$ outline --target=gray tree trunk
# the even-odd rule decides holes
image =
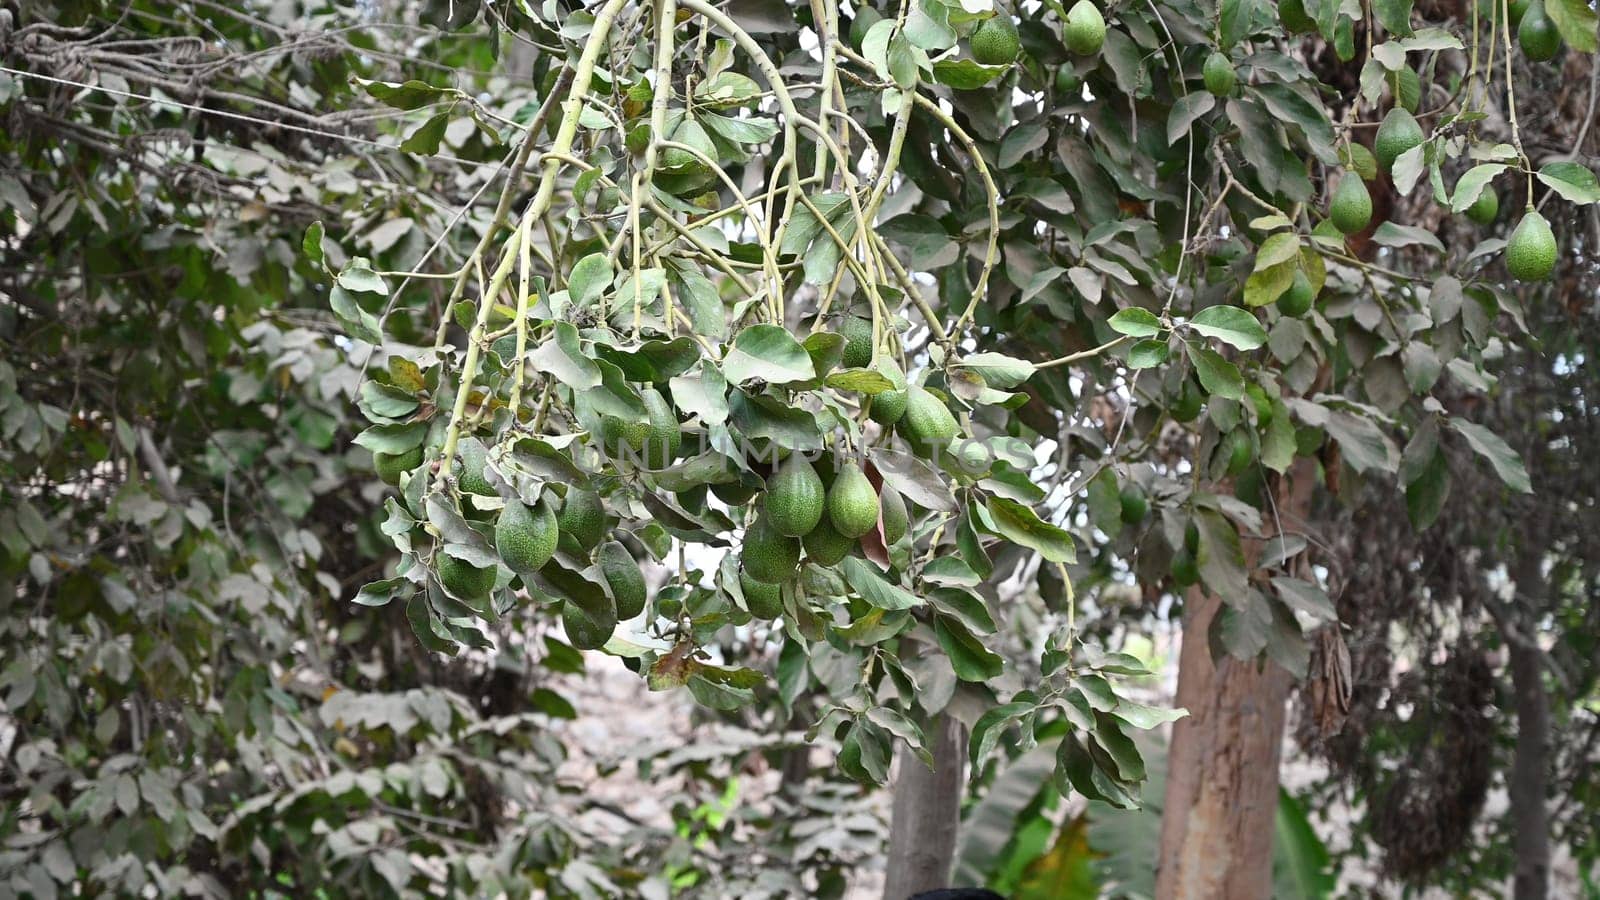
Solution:
[[[901,747],[899,770],[893,789],[892,820],[883,900],[902,900],[918,892],[947,887],[953,861],[959,827],[966,747],[965,727],[951,716],[938,715],[929,723],[926,735],[935,766],[932,772],[911,753]]]
[[[1523,609],[1542,609],[1544,587],[1538,552],[1525,552],[1518,561],[1516,586],[1520,601],[1506,616],[1501,629],[1507,642],[1517,730],[1509,793],[1515,855],[1514,900],[1548,900],[1551,859],[1547,797],[1550,747],[1549,703],[1543,679],[1544,655],[1532,633],[1521,626],[1533,616],[1521,614]]]

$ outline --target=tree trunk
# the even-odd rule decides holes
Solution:
[[[1156,900],[1266,900],[1272,896],[1272,856],[1285,702],[1291,682],[1289,673],[1269,660],[1242,662],[1229,656],[1214,665],[1207,638],[1209,626],[1221,607],[1220,598],[1191,590],[1184,624],[1176,704],[1189,710],[1189,716],[1175,723],[1170,751],[1156,884]]]
[[[1511,778],[1508,786],[1515,855],[1514,900],[1548,900],[1551,863],[1547,799],[1549,766],[1549,706],[1543,680],[1544,655],[1533,635],[1518,624],[1529,619],[1513,607],[1502,626],[1508,649],[1517,729]],[[1538,553],[1523,553],[1515,578],[1521,608],[1542,609],[1543,581]]]
[[[1222,607],[1222,599],[1195,587],[1187,593],[1176,703],[1190,714],[1173,725],[1155,889],[1156,900],[1267,900],[1272,897],[1273,838],[1279,790],[1278,774],[1290,673],[1268,659],[1242,662],[1228,655],[1213,662],[1208,631]],[[1286,532],[1305,531],[1315,477],[1312,459],[1298,459],[1279,489],[1276,507]],[[1246,561],[1252,567],[1260,552],[1259,542],[1246,541]]]
[[[898,751],[899,769],[893,792],[892,820],[883,900],[902,900],[918,892],[946,887],[953,861],[959,825],[967,738],[963,724],[949,715],[938,715],[929,723],[926,735],[935,764],[932,772],[903,747]]]

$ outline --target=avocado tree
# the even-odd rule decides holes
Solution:
[[[26,500],[5,533],[7,597],[82,601],[86,615],[18,617],[5,677],[27,738],[22,832],[47,835],[6,866],[69,885],[106,845],[133,891],[141,859],[293,889],[329,871],[367,889],[600,893],[705,883],[755,896],[770,875],[744,854],[695,859],[669,840],[607,846],[564,819],[545,723],[566,701],[523,689],[543,671],[577,669],[573,647],[618,657],[649,684],[751,726],[808,729],[847,779],[882,784],[900,756],[888,893],[946,883],[964,767],[982,783],[997,756],[1049,749],[1053,789],[1128,807],[1147,771],[1134,734],[1175,719],[1158,894],[1265,897],[1284,697],[1339,640],[1325,508],[1354,483],[1403,496],[1420,527],[1439,514],[1449,472],[1477,464],[1516,492],[1529,487],[1517,453],[1443,392],[1493,393],[1492,369],[1575,246],[1600,188],[1574,147],[1540,144],[1528,85],[1592,68],[1596,17],[1578,0],[1461,6],[1241,2],[788,4],[779,0],[374,4],[364,24],[332,3],[227,12],[197,1],[184,14],[70,1],[0,29],[5,99],[35,131],[8,131],[7,266],[52,248],[4,290],[21,335],[102,349],[80,371],[117,373],[94,405],[115,410],[125,383],[206,388],[197,406],[157,390],[144,440],[112,414],[69,432],[80,402],[47,410],[51,356],[11,365],[6,494]],[[78,483],[167,505],[117,504],[150,538],[134,569],[150,596],[248,593],[223,626],[185,603],[131,608],[104,569],[127,542],[52,551],[50,520],[101,541]],[[1182,611],[1186,632],[1177,709],[1134,702],[1125,686],[1148,670],[1115,642],[1146,610],[1111,611],[1132,585]],[[155,620],[197,635],[174,676],[191,702],[154,704],[156,645],[117,687],[100,682],[101,659]],[[209,753],[230,763],[182,795],[188,828],[128,852],[101,837],[112,810],[172,818],[159,787]],[[79,693],[102,721],[159,722],[184,740],[102,758],[62,705]],[[837,892],[851,858],[811,842],[802,875],[771,891]],[[167,253],[197,274],[147,286],[141,319],[99,300],[133,294],[128,271],[177,271]],[[180,313],[189,327],[130,366],[115,331],[161,336]],[[182,716],[226,693],[231,735]],[[176,128],[201,156],[136,154]],[[245,660],[213,653],[262,627],[270,643]],[[349,453],[328,459],[352,405],[365,420]],[[233,511],[246,495],[263,511],[242,548]],[[250,250],[209,253],[220,226],[251,235]],[[241,495],[233,477],[266,457],[265,483]],[[306,325],[284,347],[253,318]],[[93,211],[155,195],[126,221]],[[764,846],[809,846],[779,821]],[[83,660],[30,675],[60,646]],[[192,198],[168,171],[192,172],[208,192]],[[290,672],[314,672],[294,697],[277,688]],[[70,256],[112,235],[118,253]],[[1349,684],[1319,679],[1336,708]]]
[[[1432,397],[1442,378],[1486,388],[1482,362],[1512,339],[1490,325],[1518,307],[1555,267],[1561,244],[1538,204],[1549,191],[1562,211],[1600,199],[1593,172],[1571,161],[1534,164],[1518,127],[1515,68],[1537,59],[1502,2],[1446,22],[1402,3],[1289,11],[1251,2],[1099,8],[971,9],[930,0],[881,11],[757,4],[729,11],[699,0],[641,6],[615,0],[591,10],[508,19],[566,57],[530,127],[510,131],[514,155],[495,215],[458,265],[401,273],[362,257],[329,269],[334,307],[354,338],[378,345],[359,444],[407,461],[385,527],[403,556],[398,573],[363,590],[360,603],[402,603],[427,647],[486,646],[485,626],[508,614],[559,617],[576,644],[626,657],[655,687],[685,686],[709,706],[745,705],[764,689],[761,672],[719,661],[718,636],[748,621],[780,640],[779,692],[816,689],[804,658],[819,641],[847,648],[861,669],[846,695],[822,696],[812,733],[837,737],[844,771],[882,781],[895,742],[930,761],[924,727],[943,711],[918,687],[925,668],[949,666],[977,706],[970,760],[981,768],[1003,733],[1025,745],[1061,721],[1057,783],[1093,798],[1126,805],[1143,768],[1127,732],[1174,716],[1117,697],[1116,676],[1139,673],[1131,661],[1078,643],[1072,614],[1040,644],[1036,679],[1014,682],[985,638],[999,617],[976,585],[1037,555],[1071,595],[1079,544],[1127,559],[1142,582],[1190,589],[1180,702],[1197,715],[1177,727],[1159,892],[1263,896],[1269,802],[1286,691],[1310,659],[1309,628],[1333,621],[1310,515],[1318,490],[1336,491],[1342,477],[1393,478],[1415,504],[1436,503],[1441,433],[1458,434],[1516,489],[1527,481],[1508,445]],[[1490,222],[1501,191],[1511,198],[1506,236],[1451,244],[1399,215],[1414,192],[1436,207]],[[609,534],[625,553],[675,564],[675,582],[641,604],[623,599],[620,552],[596,563],[595,546]],[[1595,51],[1594,14],[1566,0],[1534,10],[1575,54]],[[454,91],[420,82],[368,84],[372,95],[407,109],[453,102]],[[331,258],[316,228],[304,248],[317,265]],[[526,541],[542,550],[519,559],[506,548]],[[1150,498],[1156,516],[1120,515]]]

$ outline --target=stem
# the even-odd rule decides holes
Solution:
[[[1529,210],[1533,209],[1533,172],[1531,164],[1521,141],[1516,109],[1513,70],[1513,60],[1510,39],[1510,29],[1509,0],[1501,0],[1501,6],[1504,13],[1501,24],[1505,56],[1504,63],[1509,118],[1513,143],[1522,161],[1527,185],[1526,203]]]
[[[528,327],[531,260],[531,229],[519,229],[520,237],[518,245],[519,269],[519,281],[516,312],[516,360],[509,402],[511,413],[514,421],[518,415],[525,374]]]
[[[1123,335],[1112,340],[1093,348],[1071,354],[1034,365],[1035,370],[1047,369],[1070,364],[1077,361],[1097,356],[1130,339],[1129,336]]]
[[[476,319],[470,333],[459,385],[441,456],[438,476],[440,483],[449,475],[466,411],[471,385],[477,371],[484,331],[494,303],[516,260],[516,254],[505,253],[493,274],[488,289],[480,296]],[[628,0],[609,0],[597,15],[575,71],[568,96],[563,105],[563,118],[552,148],[556,154],[570,154],[577,132],[579,115],[591,84],[596,61],[609,35],[612,21]],[[538,190],[518,225],[518,232],[530,230],[551,205],[561,164],[558,158],[548,157],[542,160],[542,174]],[[549,108],[550,102],[557,94],[553,92],[540,113]],[[535,133],[530,129],[528,141]]]

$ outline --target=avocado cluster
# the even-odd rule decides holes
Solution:
[[[882,526],[884,544],[892,545],[905,535],[909,522],[903,499],[890,486],[877,487],[862,466],[853,461],[827,458],[819,459],[832,477],[827,484],[811,460],[798,452],[790,454],[768,478],[753,520],[746,529],[741,554],[743,576],[759,584],[779,585],[794,577],[802,556],[823,567],[832,567],[857,550],[862,538]]]

